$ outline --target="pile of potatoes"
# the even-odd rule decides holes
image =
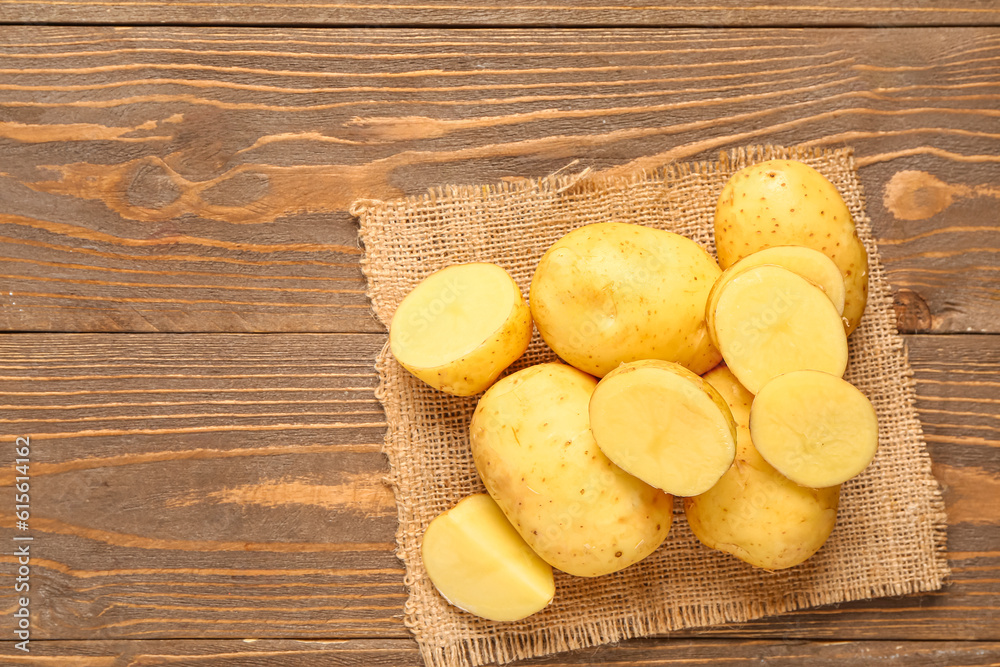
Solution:
[[[580,577],[601,576],[631,566],[656,550],[670,531],[675,497],[682,497],[691,531],[705,544],[768,571],[792,567],[813,556],[834,529],[841,484],[867,468],[878,445],[876,413],[865,396],[845,380],[849,335],[859,324],[867,300],[868,260],[848,209],[834,186],[814,169],[797,161],[772,160],[741,169],[724,187],[714,214],[718,262],[694,241],[674,233],[614,221],[575,228],[546,251],[534,272],[528,303],[503,268],[484,263],[454,265],[430,275],[401,302],[390,326],[390,349],[403,368],[435,388],[461,397],[483,393],[470,423],[470,445],[487,494],[472,495],[432,521],[423,536],[422,557],[430,579],[449,603],[495,621],[519,620],[546,607],[555,594],[552,568]],[[543,363],[498,378],[528,348],[533,326],[564,363]]]

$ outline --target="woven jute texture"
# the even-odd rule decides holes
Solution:
[[[365,251],[362,264],[375,314],[387,327],[400,300],[427,275],[450,264],[475,261],[494,262],[507,269],[527,296],[534,267],[545,250],[569,230],[592,222],[623,221],[677,232],[694,239],[714,254],[712,223],[716,199],[732,172],[748,164],[776,157],[799,159],[815,167],[836,185],[848,204],[870,258],[870,300],[860,328],[851,337],[847,378],[873,401],[879,420],[880,451],[864,474],[844,484],[836,529],[820,552],[800,567],[773,573],[755,569],[726,554],[706,549],[693,537],[677,502],[673,529],[662,547],[647,559],[614,575],[585,579],[557,573],[556,598],[547,609],[518,623],[493,623],[462,612],[445,602],[427,578],[420,556],[421,537],[429,521],[470,493],[483,491],[469,450],[468,427],[477,399],[446,396],[411,377],[384,348],[377,361],[378,391],[388,425],[385,443],[398,510],[398,555],[405,564],[409,592],[404,621],[415,636],[427,665],[437,667],[499,663],[684,628],[738,622],[806,607],[938,589],[947,575],[944,508],[914,408],[914,385],[903,342],[896,330],[891,298],[850,149],[827,151],[757,146],[722,155],[717,162],[671,163],[654,172],[614,178],[561,176],[498,185],[442,187],[419,197],[384,202],[363,200],[354,206]],[[536,335],[527,353],[511,370],[557,358]]]

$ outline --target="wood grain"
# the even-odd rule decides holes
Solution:
[[[392,554],[396,521],[391,495],[381,481],[387,467],[379,449],[384,430],[372,364],[384,335],[12,334],[0,337],[1,442],[10,447],[18,435],[32,438],[32,621],[36,639],[267,638],[408,638],[402,617],[405,592],[402,567]],[[949,560],[955,575],[944,590],[936,593],[847,604],[718,629],[690,631],[675,636],[837,640],[1000,640],[1000,467],[997,463],[996,387],[1000,385],[1000,336],[913,336],[908,338],[918,383],[918,406],[949,511]],[[0,604],[12,609],[14,559],[0,554]],[[0,496],[12,497],[13,469],[0,465]],[[13,516],[0,512],[0,540],[11,544]],[[0,615],[0,636],[11,636],[13,616]]]
[[[523,666],[542,665],[549,667],[614,663],[632,665],[667,664],[679,667],[724,664],[737,667],[759,665],[765,660],[773,665],[810,665],[821,667],[845,665],[904,665],[908,667],[970,667],[995,665],[1000,658],[1000,644],[993,642],[867,642],[863,643],[726,639],[650,639],[627,642],[621,645],[580,651],[516,663]],[[19,654],[7,644],[0,644],[0,655],[11,665],[102,667],[149,667],[153,665],[196,665],[200,667],[213,667],[237,664],[255,667],[272,667],[278,665],[392,667],[423,667],[416,643],[404,639],[313,641],[262,639],[258,640],[185,640],[181,641],[131,640],[80,642],[44,642],[29,655]]]
[[[0,441],[11,447],[16,436],[31,436],[31,479],[35,622],[40,637],[76,638],[168,636],[338,636],[403,635],[400,613],[404,598],[400,564],[394,556],[395,509],[391,491],[381,482],[387,466],[380,452],[385,418],[375,396],[374,357],[384,342],[377,336],[144,336],[23,335],[0,338],[4,366],[0,374]],[[14,469],[0,467],[1,483],[12,493]],[[14,520],[6,510],[0,521],[9,544]],[[4,565],[3,591],[13,591],[13,571]],[[12,629],[9,613],[0,625]]]
[[[674,0],[605,3],[598,0],[580,0],[557,2],[549,0],[524,0],[508,5],[494,2],[442,0],[363,2],[345,2],[341,0],[299,0],[291,3],[280,0],[133,0],[112,3],[101,0],[0,0],[0,19],[16,23],[93,23],[110,24],[160,23],[218,25],[312,25],[316,26],[371,25],[474,26],[706,26],[723,27],[823,25],[886,26],[915,25],[996,25],[1000,22],[1000,10],[990,3],[971,0],[954,0],[933,3],[903,2],[880,4],[864,0],[813,0],[809,2],[778,2],[750,4],[736,0],[716,0],[710,3]]]
[[[14,26],[0,32],[0,330],[53,331],[381,332],[367,307],[355,223],[345,210],[356,197],[401,197],[447,182],[492,182],[551,173],[578,159],[572,169],[628,169],[676,159],[710,158],[723,149],[755,142],[855,147],[870,212],[896,294],[901,328],[911,332],[998,332],[995,310],[1000,233],[993,214],[1000,194],[1000,40],[995,29],[616,30],[343,30],[36,27]],[[81,21],[102,4],[0,4],[5,16],[22,21],[56,7]],[[935,7],[887,8],[906,23],[924,13],[946,23]],[[179,4],[138,2],[114,5],[123,13]],[[837,10],[847,23],[859,4],[817,3]],[[1000,10],[975,3],[976,17]]]

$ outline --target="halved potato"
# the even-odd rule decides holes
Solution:
[[[839,315],[831,302],[819,288],[797,274],[778,266],[763,265],[742,270],[720,288],[715,308],[708,321],[728,367],[748,390],[755,394],[771,378],[793,370],[814,369],[842,376],[846,369],[848,358],[847,337]]]
[[[492,621],[512,621],[522,619],[541,610],[551,602],[555,593],[553,572],[550,566],[534,553],[504,516],[494,501],[487,494],[475,494],[464,499],[451,509],[435,518],[426,529],[421,546],[422,559],[431,581],[446,600],[463,610]]]
[[[589,410],[591,426],[597,444],[608,458],[624,470],[653,486],[677,496],[690,496],[705,492],[715,484],[734,461],[736,435],[735,424],[727,404],[714,388],[692,372],[677,364],[656,360],[644,360],[621,365],[602,379],[591,397]]]
[[[777,470],[796,483],[813,488],[823,488],[841,484],[862,472],[874,458],[878,445],[878,425],[874,407],[861,391],[840,377],[813,370],[802,370],[780,375],[764,385],[754,399],[750,416],[751,437],[758,451]]]
[[[684,506],[689,525],[700,541],[708,547],[729,553],[754,566],[770,570],[784,569],[801,563],[813,555],[826,541],[835,526],[840,493],[840,486],[818,489],[806,488],[791,481],[764,460],[753,445],[749,428],[750,409],[754,397],[739,382],[726,366],[720,365],[703,376],[727,401],[737,425],[737,453],[733,465],[713,487],[705,493],[684,499]]]
[[[488,388],[504,370],[524,353],[530,341],[532,330],[530,311],[513,279],[501,267],[488,263],[471,263],[450,266],[428,276],[402,300],[393,317],[390,328],[390,350],[399,363],[415,376],[437,389],[458,396],[474,395]]]

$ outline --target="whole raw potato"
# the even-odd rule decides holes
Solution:
[[[729,553],[757,567],[773,571],[795,566],[812,556],[825,542],[835,526],[840,492],[840,486],[818,489],[802,487],[787,479],[764,460],[753,445],[749,428],[749,414],[754,396],[743,387],[727,367],[719,366],[703,377],[727,400],[737,424],[737,455],[732,467],[708,492],[684,500],[686,517],[693,532],[706,546]]]
[[[532,281],[529,298],[532,316],[543,339],[565,362],[600,378],[622,363],[650,358],[675,362],[701,375],[722,359],[710,340],[705,321],[705,307],[710,289],[722,271],[711,256],[694,241],[674,233],[626,223],[597,223],[578,228],[557,241],[541,258]]]
[[[866,305],[868,290],[868,260],[866,251],[856,232],[853,219],[840,193],[822,174],[804,163],[792,160],[769,160],[737,171],[723,188],[716,209],[714,227],[719,264],[724,269],[750,254],[772,246],[801,245],[822,252],[832,259],[842,273],[846,289],[843,317],[848,335],[858,326]]]
[[[470,430],[472,451],[477,468],[487,489],[516,530],[541,558],[558,569],[576,576],[593,577],[621,570],[652,553],[665,539],[672,521],[672,497],[629,475],[612,463],[599,449],[590,430],[588,406],[597,381],[593,377],[562,363],[549,363],[529,367],[498,381],[483,395],[474,414]]]

